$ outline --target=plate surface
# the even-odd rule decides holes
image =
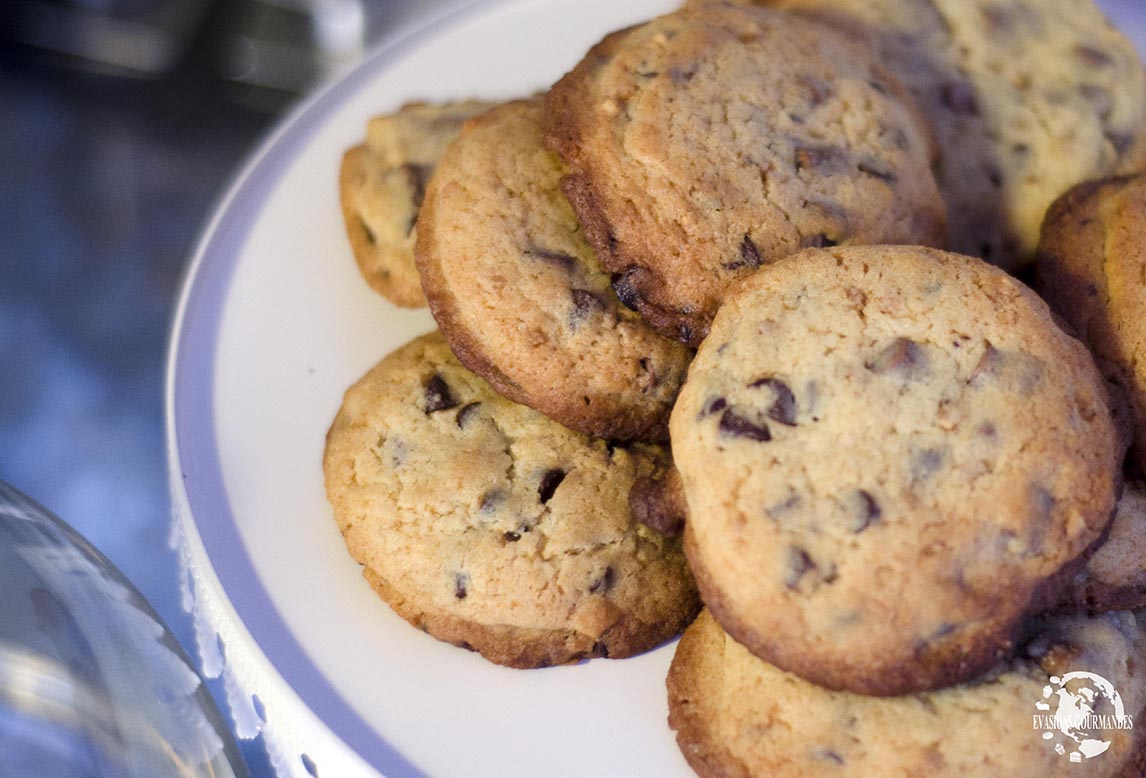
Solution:
[[[365,287],[350,256],[338,203],[337,172],[343,150],[361,141],[368,118],[411,99],[512,98],[544,89],[575,64],[604,33],[671,9],[673,3],[651,0],[622,3],[601,1],[484,4],[449,17],[395,48],[385,49],[294,116],[247,169],[206,236],[190,280],[175,346],[173,428],[187,499],[207,556],[232,607],[269,663],[298,696],[341,740],[385,775],[481,776],[690,775],[667,727],[664,682],[672,646],[624,661],[595,660],[576,666],[524,672],[500,668],[411,628],[374,595],[344,548],[323,493],[321,462],[324,437],[345,389],[388,352],[435,326],[428,312],[396,309]]]
[[[342,152],[362,139],[367,119],[411,99],[512,98],[547,88],[605,33],[673,8],[667,0],[551,0],[539,2],[489,3],[456,12],[377,54],[295,113],[253,159],[225,199],[200,247],[186,285],[173,340],[168,402],[176,497],[188,510],[225,602],[220,618],[236,619],[257,648],[247,667],[271,674],[345,746],[386,776],[691,776],[667,726],[664,681],[673,646],[621,661],[595,660],[572,667],[520,672],[501,668],[412,629],[377,599],[346,552],[324,497],[321,464],[324,435],[346,388],[386,353],[434,326],[428,312],[397,310],[365,287],[350,256],[338,205],[337,172]],[[1146,9],[1136,0],[1102,3],[1142,47],[1146,39]],[[305,746],[305,732],[287,739]],[[289,726],[292,716],[279,714],[280,726]]]

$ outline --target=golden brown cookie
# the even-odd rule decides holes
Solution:
[[[1057,328],[1045,303],[1015,279],[978,259],[917,247],[842,247],[804,251],[759,270],[727,297],[694,361],[669,423],[675,462],[689,503],[684,546],[705,602],[728,632],[765,660],[825,687],[889,696],[966,681],[987,669],[1012,648],[1013,635],[1025,616],[1050,608],[1108,526],[1114,508],[1120,454],[1103,381],[1084,346]]]
[[[347,546],[376,591],[403,618],[442,640],[474,650],[494,662],[515,667],[536,667],[601,656],[624,657],[647,650],[680,632],[700,607],[680,545],[634,521],[626,499],[634,479],[663,471],[668,457],[665,447],[634,444],[625,448],[569,431],[537,412],[506,400],[454,358],[439,332],[420,337],[388,356],[349,390],[328,435],[324,463],[327,493]]]
[[[493,104],[477,101],[437,104],[411,103],[392,114],[375,117],[369,122],[366,142],[348,150],[343,157],[340,175],[340,198],[347,234],[359,269],[370,287],[396,305],[407,307],[421,307],[426,304],[414,262],[415,225],[427,182],[441,154],[458,133],[464,120],[486,111]]]
[[[1089,346],[1105,375],[1122,389],[1128,403],[1134,431],[1131,458],[1141,473],[1146,473],[1146,282],[1146,176],[1131,176],[1086,183],[1072,189],[1056,201],[1048,211],[1039,248],[1038,267],[1039,287],[1045,298]]]
[[[950,249],[978,256],[1012,271],[1031,264],[1044,212],[1055,198],[1080,181],[1141,169],[1146,162],[1146,76],[1135,46],[1109,23],[1093,0],[757,0],[764,5],[795,11],[859,34],[912,93],[934,127],[943,155],[936,175],[947,206]]]
[[[602,265],[613,274],[617,295],[663,333],[694,345],[702,340],[728,285],[757,268],[807,246],[879,243],[942,244],[945,210],[931,173],[932,147],[928,128],[900,86],[867,50],[822,24],[765,9],[714,5],[679,11],[607,37],[550,90],[546,103],[546,141],[571,166],[565,189]]]
[[[418,225],[417,262],[433,315],[458,358],[510,399],[540,411],[564,425],[583,433],[618,440],[667,440],[667,420],[692,354],[688,346],[659,336],[644,320],[621,304],[579,228],[576,217],[559,187],[564,165],[542,144],[540,98],[503,105],[470,123],[444,156],[429,186]]]
[[[916,695],[882,698],[825,690],[765,663],[727,636],[706,609],[681,639],[668,675],[669,720],[685,758],[702,778],[876,778],[1003,778],[1140,778],[1144,764],[1141,717],[1146,711],[1146,651],[1141,619],[1126,611],[1098,616],[1058,616],[1034,622],[1027,630],[1021,651],[972,683]],[[1083,727],[1070,727],[1070,735],[1045,721],[1059,713],[1085,714],[1089,709],[1097,718]],[[1117,719],[1116,697],[1125,718]]]

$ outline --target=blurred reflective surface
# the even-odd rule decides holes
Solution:
[[[275,117],[232,99],[204,56],[194,55],[166,76],[145,81],[65,68],[42,52],[9,44],[0,46],[0,309],[0,476],[66,519],[108,556],[146,596],[185,647],[192,646],[190,620],[180,609],[175,556],[166,546],[169,518],[163,433],[163,366],[170,315],[181,275],[209,209],[239,163]],[[256,776],[270,774],[257,742],[246,751]]]
[[[0,750],[5,778],[246,778],[247,772],[229,730],[184,652],[145,600],[108,561],[77,534],[8,485],[0,482],[0,617]]]

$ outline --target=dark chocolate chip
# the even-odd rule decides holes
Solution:
[[[490,512],[495,509],[497,505],[503,501],[505,496],[503,491],[499,488],[495,488],[486,492],[481,498],[479,504],[479,510],[486,513]]]
[[[464,429],[467,423],[472,419],[481,403],[479,402],[471,402],[461,407],[456,414],[456,422],[458,427]]]
[[[542,504],[546,504],[552,497],[556,490],[566,477],[566,471],[559,469],[552,469],[545,472],[541,479],[538,490],[539,499]]]
[[[758,425],[738,415],[730,408],[724,411],[718,425],[721,434],[736,437],[743,437],[753,440],[764,442],[771,441],[771,434],[769,428],[765,425]]]
[[[882,350],[872,361],[865,363],[865,367],[878,375],[893,374],[908,380],[923,378],[929,371],[929,360],[922,345],[907,338],[899,337]]]
[[[1052,492],[1041,484],[1033,483],[1029,489],[1030,522],[1027,533],[1027,548],[1030,553],[1039,553],[1042,549],[1050,530],[1057,501]]]
[[[573,304],[573,308],[570,318],[570,325],[575,328],[593,313],[606,310],[606,303],[599,297],[590,291],[581,289],[572,289],[571,293]]]
[[[372,245],[376,245],[377,241],[377,238],[374,232],[363,219],[359,218],[358,220],[361,228],[368,242]]]
[[[612,275],[612,283],[615,293],[622,304],[634,311],[638,310],[637,305],[640,295],[636,285],[634,276],[640,273],[640,268],[631,268],[627,271]]]
[[[942,465],[945,455],[941,449],[929,448],[917,452],[913,455],[911,465],[911,477],[913,481],[917,482],[926,480],[936,473]]]
[[[509,542],[516,542],[520,540],[521,536],[520,532],[512,531],[508,531],[503,534],[504,539]]]
[[[889,183],[897,181],[897,175],[893,172],[885,170],[872,163],[860,163],[856,166],[859,172],[870,177]]]
[[[674,468],[659,479],[643,476],[636,479],[630,489],[628,499],[630,511],[635,519],[642,524],[666,536],[675,536],[680,534],[687,518],[687,503],[679,473]]]
[[[690,325],[682,322],[678,326],[678,339],[682,342],[688,344],[692,344],[692,329]]]
[[[1113,107],[1113,98],[1110,92],[1106,89],[1091,85],[1083,85],[1079,87],[1080,93],[1102,119],[1107,119]]]
[[[703,418],[717,412],[724,410],[727,406],[727,400],[723,397],[716,397],[708,399],[705,404],[698,418]]]
[[[724,263],[723,267],[728,270],[738,270],[746,267],[753,268],[759,267],[763,261],[757,246],[752,240],[750,236],[746,234],[741,243],[739,249],[739,257],[731,262]]]
[[[470,582],[470,576],[465,573],[458,572],[454,574],[454,594],[457,599],[465,599],[468,593],[468,586]]]
[[[979,116],[979,109],[976,94],[972,86],[965,82],[960,81],[945,83],[941,89],[941,101],[953,114],[969,116]]]
[[[539,260],[568,272],[574,268],[576,261],[574,257],[565,253],[536,248],[526,249],[524,253],[526,257]]]
[[[429,172],[428,166],[411,163],[404,163],[400,168],[406,176],[413,193],[412,197],[415,208],[420,208],[424,199],[426,184]]]
[[[1119,155],[1123,155],[1131,148],[1134,143],[1134,136],[1129,134],[1120,134],[1107,131],[1103,134],[1107,140],[1114,148]]]
[[[819,233],[801,238],[800,244],[802,248],[819,248],[832,247],[838,245],[837,241],[830,238],[824,233]]]
[[[795,153],[794,166],[797,171],[806,170],[812,171],[818,175],[830,175],[845,171],[849,164],[849,156],[847,151],[839,147],[830,146],[824,147],[798,148]]]
[[[786,426],[796,426],[797,411],[796,402],[793,392],[787,384],[779,379],[767,377],[756,380],[749,384],[749,388],[767,388],[775,392],[776,398],[766,414],[768,418]]]
[[[818,568],[808,553],[804,549],[792,546],[788,548],[785,572],[785,585],[790,590],[797,590],[802,580],[806,574]]]
[[[592,582],[589,588],[590,593],[605,593],[610,591],[615,583],[616,575],[614,568],[611,566],[607,566],[601,576]]]
[[[882,516],[882,510],[879,504],[869,491],[857,489],[852,494],[848,501],[849,507],[852,512],[852,522],[850,526],[851,531],[858,534],[880,520]]]
[[[1077,58],[1085,65],[1092,68],[1101,68],[1108,67],[1114,64],[1114,59],[1107,53],[1099,49],[1081,44],[1076,44],[1073,50],[1073,54]]]
[[[391,438],[389,447],[390,457],[390,466],[394,468],[400,467],[404,464],[409,453],[409,446],[404,439],[397,438]]]
[[[1098,295],[1098,289],[1096,285],[1092,283],[1088,283],[1085,292],[1088,297],[1094,297]]]
[[[814,758],[831,762],[837,765],[844,765],[845,761],[839,753],[829,748],[819,748],[814,753]]]
[[[790,496],[778,503],[766,508],[766,512],[769,517],[775,521],[780,522],[788,515],[802,504],[802,497],[798,494],[791,494]]]
[[[796,79],[797,83],[804,89],[810,106],[814,108],[822,104],[832,96],[833,92],[827,83],[820,79],[809,74],[799,74]]]
[[[435,373],[426,384],[424,393],[425,399],[425,413],[428,414],[456,407],[459,403],[453,396],[449,387],[441,376]]]
[[[889,95],[889,90],[885,84],[879,81],[873,80],[869,80],[868,85],[877,92],[885,96]]]
[[[890,143],[890,146],[898,150],[907,150],[910,146],[910,141],[905,131],[898,127],[888,127],[881,124],[881,137],[886,137]]]
[[[1014,30],[1015,22],[1014,14],[1009,10],[997,5],[982,5],[979,10],[987,30],[994,33],[1009,34]]]

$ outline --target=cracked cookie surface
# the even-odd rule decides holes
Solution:
[[[421,337],[389,355],[349,390],[328,434],[324,460],[327,493],[350,554],[365,567],[365,578],[399,615],[437,638],[478,651],[490,661],[515,667],[538,667],[598,656],[623,657],[649,649],[680,632],[700,606],[679,544],[635,522],[628,508],[628,491],[634,479],[659,472],[667,465],[667,449],[648,445],[616,446],[572,432],[534,411],[503,398],[455,359],[439,332]]]
[[[1020,282],[978,259],[917,247],[844,247],[801,252],[746,279],[724,303],[694,361],[669,423],[675,462],[689,503],[684,546],[705,602],[728,632],[762,658],[825,687],[886,695],[937,687],[974,677],[1011,648],[1012,633],[1024,616],[1051,607],[1112,519],[1120,455],[1103,380],[1082,344],[1058,330],[1046,305]]]
[[[1130,456],[1141,474],[1146,474],[1146,282],[1146,174],[1085,183],[1070,190],[1051,206],[1043,226],[1037,265],[1039,289],[1053,307],[1091,348],[1104,375],[1123,390],[1129,404],[1134,436]]]
[[[602,265],[613,274],[618,295],[664,334],[694,345],[701,341],[728,284],[761,266],[808,246],[866,243],[942,244],[945,212],[930,167],[933,149],[929,131],[897,82],[862,48],[832,29],[795,16],[759,8],[708,6],[682,10],[607,37],[549,91],[545,105],[546,141],[571,166],[564,187]]]
[[[1146,763],[1139,719],[1146,711],[1146,684],[1142,624],[1137,616],[1123,611],[1097,617],[1065,616],[1041,619],[1032,625],[1017,656],[994,667],[978,682],[910,696],[883,698],[824,690],[758,659],[731,639],[706,609],[680,640],[668,676],[669,720],[685,758],[702,778],[765,776],[772,778],[851,778],[929,776],[936,778],[1048,778],[1083,774],[1097,778],[1139,778]],[[1043,729],[1032,727],[1033,714],[1054,714],[1054,699],[1046,713],[1035,708],[1068,672],[1095,673],[1110,682],[1133,721],[1133,729],[1090,730],[1099,741],[1110,741],[1109,749],[1080,766],[1055,751],[1055,743],[1043,739]],[[1116,711],[1107,699],[1096,698],[1093,713],[1109,716]],[[1071,680],[1064,687],[1076,693],[1082,680]],[[1062,736],[1066,748],[1075,749],[1075,743]]]
[[[565,167],[543,144],[541,133],[541,99],[508,103],[471,122],[443,157],[428,190],[418,226],[417,263],[435,320],[462,362],[509,398],[540,411],[568,427],[587,434],[618,440],[667,440],[667,419],[693,353],[684,344],[658,336],[638,315],[621,304],[579,228],[575,215],[559,187]]]
[[[1146,162],[1146,76],[1134,44],[1109,23],[1093,0],[759,0],[760,4],[798,12],[861,35],[908,88],[932,124],[942,152],[936,176],[948,208],[949,249],[977,256],[1013,271],[1031,264],[1045,212],[1055,198],[1080,181],[1141,169]]]
[[[366,142],[345,151],[341,167],[339,183],[341,204],[346,231],[360,272],[370,287],[394,304],[404,307],[423,307],[426,303],[414,260],[416,224],[426,185],[442,153],[459,132],[464,121],[489,109],[494,104],[478,101],[463,101],[443,104],[410,103],[394,113],[373,118],[368,124]]]

